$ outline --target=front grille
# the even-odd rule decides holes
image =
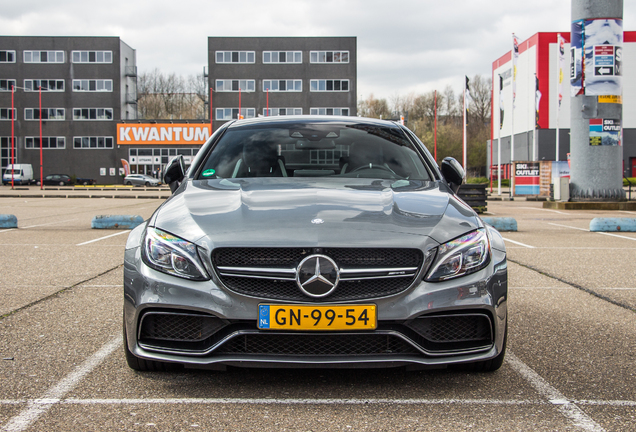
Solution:
[[[141,317],[139,336],[140,342],[147,343],[161,343],[166,341],[175,342],[201,342],[211,337],[211,336],[226,325],[222,320],[212,316],[187,313],[161,312],[148,312]]]
[[[407,289],[414,281],[422,262],[422,252],[416,249],[382,248],[377,249],[367,248],[219,248],[213,252],[212,259],[222,282],[229,289],[241,294],[265,299],[276,300],[323,302],[361,300],[394,295]],[[312,298],[305,295],[298,287],[294,279],[295,271],[302,259],[316,253],[331,257],[341,269],[351,270],[414,269],[406,273],[380,277],[355,277],[350,280],[342,280],[331,295],[320,298]],[[245,268],[252,269],[280,269],[284,271],[275,276],[265,277],[261,274],[257,277],[239,273]],[[225,273],[218,268],[226,269]]]
[[[288,334],[247,334],[233,338],[214,351],[215,354],[287,355],[328,356],[337,356],[342,355],[353,356],[376,355],[390,354],[395,355],[410,355],[421,354],[415,348],[398,337],[392,335],[376,334],[342,335],[327,335],[305,334],[292,335]]]
[[[473,348],[479,346],[489,345],[493,342],[491,322],[487,315],[481,314],[459,314],[455,315],[431,316],[425,316],[417,318],[405,324],[425,340],[422,345],[432,350],[453,350]]]

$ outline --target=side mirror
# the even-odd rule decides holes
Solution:
[[[442,174],[448,183],[451,189],[456,193],[461,185],[465,179],[465,172],[463,168],[459,162],[455,159],[451,157],[447,157],[442,160],[441,166],[441,170]]]
[[[174,193],[185,176],[185,164],[182,155],[178,155],[172,159],[166,167],[164,177],[164,183],[169,185],[172,193]]]

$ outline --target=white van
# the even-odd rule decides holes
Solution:
[[[12,178],[12,170],[13,172],[13,183],[21,185],[26,184],[30,184],[34,183],[33,173],[33,169],[31,164],[8,164],[4,169],[2,180],[3,185],[11,184]]]

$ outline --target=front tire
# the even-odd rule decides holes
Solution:
[[[179,364],[161,362],[157,361],[143,359],[136,356],[129,350],[127,339],[125,324],[123,325],[123,342],[125,355],[128,366],[132,369],[138,371],[146,371],[161,372],[172,371],[179,368]]]

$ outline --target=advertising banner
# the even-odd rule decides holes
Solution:
[[[586,95],[615,95],[620,96],[622,92],[622,61],[623,25],[621,19],[596,19],[594,20],[586,20],[584,24],[584,37],[585,53],[584,86]]]
[[[516,195],[540,195],[540,162],[515,162],[514,176],[515,174],[514,185],[515,188],[514,193]]]
[[[210,136],[211,132],[211,128],[210,124],[139,124],[123,123],[117,125],[117,145],[157,145],[161,144],[180,145],[197,145],[204,144]]]
[[[571,27],[570,64],[571,97],[583,94],[593,96],[622,96],[622,60],[623,24],[621,19],[604,19],[597,19],[581,20],[573,22]]]
[[[589,119],[589,146],[618,146],[622,145],[621,141],[622,134],[621,121],[618,119]]]
[[[572,23],[571,28],[570,57],[570,79],[571,97],[583,94],[583,31],[584,21],[580,20]]]

